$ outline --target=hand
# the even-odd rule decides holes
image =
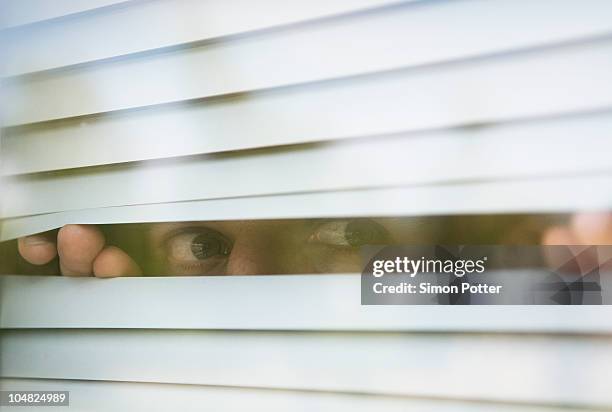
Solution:
[[[596,212],[594,213],[580,213],[573,216],[567,225],[550,227],[544,234],[542,243],[546,245],[612,245],[612,213],[604,212]]]
[[[122,250],[114,246],[107,245],[103,234],[95,225],[66,225],[57,232],[57,237],[48,233],[29,236],[18,239],[18,249],[21,256],[28,262],[35,265],[47,265],[58,255],[61,275],[72,276],[94,276],[99,277],[136,276],[142,273],[140,268],[130,256]]]
[[[573,216],[568,224],[550,227],[542,235],[542,245],[569,245],[569,250],[564,253],[560,250],[551,250],[546,257],[550,267],[559,267],[570,259],[570,250],[575,257],[575,264],[583,275],[596,268],[605,271],[612,271],[612,248],[600,248],[596,251],[592,250],[588,251],[584,246],[593,245],[612,245],[612,213],[606,212],[592,212],[590,213],[580,213]]]

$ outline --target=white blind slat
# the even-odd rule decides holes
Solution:
[[[609,383],[612,378],[612,338],[487,335],[322,333],[314,332],[156,331],[114,329],[110,330],[39,330],[3,331],[0,335],[2,350],[0,356],[2,377],[21,377],[174,383],[344,392],[495,401],[512,400],[516,402],[599,406],[612,405]]]
[[[604,210],[612,207],[612,195],[605,189],[612,186],[612,178],[608,175],[557,178],[542,178],[529,180],[486,182],[382,189],[352,190],[238,198],[152,204],[79,210],[37,215],[3,220],[0,224],[0,239],[5,240],[57,228],[69,223],[89,224],[223,220],[314,218],[360,216],[383,216],[512,213],[570,213],[576,210]]]
[[[0,70],[3,77],[50,69],[192,42],[207,40],[347,13],[400,3],[400,0],[318,0],[304,1],[262,0],[255,2],[248,0],[203,1],[199,0],[157,0],[153,1],[133,1],[122,7],[107,8],[69,20],[35,26],[13,33],[7,33],[6,56]]]
[[[548,1],[533,2],[527,11],[523,2],[482,0],[474,1],[434,2],[430,5],[398,7],[338,20],[331,20],[185,49],[92,65],[12,79],[4,85],[5,97],[13,103],[5,108],[4,121],[8,126],[183,100],[239,92],[397,68],[435,63],[443,61],[596,36],[612,32],[612,19],[606,18],[606,14],[612,15],[612,3],[605,3],[609,11],[596,7],[600,2],[591,5],[572,1],[562,1],[555,4],[555,14],[548,13]],[[338,50],[351,50],[343,54]],[[61,104],[56,103],[61,95]]]
[[[35,174],[8,181],[5,190],[4,215],[8,217],[102,207],[180,201],[364,188],[526,178],[612,172],[609,154],[612,148],[608,130],[612,129],[612,113],[600,113],[587,116],[468,129],[356,140],[338,143],[299,146],[209,157],[196,157],[171,161],[119,165],[109,168],[79,171],[69,174]],[[89,196],[81,196],[83,187],[88,187]],[[290,175],[278,173],[279,169],[287,171]],[[554,147],[554,157],[548,154]]]
[[[0,329],[47,328],[58,329],[93,328],[254,330],[420,332],[441,332],[602,334],[609,335],[612,331],[612,306],[361,306],[360,275],[338,274],[340,275],[232,276],[119,278],[106,280],[91,278],[70,278],[50,276],[0,276]]]
[[[25,166],[13,166],[13,171],[23,172],[64,168],[255,147],[400,132],[570,112],[612,106],[612,95],[604,85],[612,83],[612,41],[607,40],[587,44],[424,69],[403,71],[354,79],[240,95],[227,99],[157,107],[105,116],[69,120],[23,128],[6,129],[7,160],[13,157]],[[21,156],[19,150],[27,151]]]
[[[71,15],[107,6],[126,2],[126,0],[80,0],[76,1],[70,0],[0,0],[0,29],[13,28],[17,26],[40,22],[47,20]]]
[[[142,409],[146,405],[146,411],[159,411],[178,410],[186,412],[201,411],[203,406],[210,410],[242,411],[247,404],[250,411],[274,412],[325,410],[359,412],[404,412],[408,410],[434,412],[487,412],[493,409],[502,412],[551,412],[550,406],[539,406],[519,404],[476,402],[472,402],[453,399],[426,399],[345,393],[274,390],[269,389],[216,387],[196,385],[87,381],[43,379],[0,379],[0,389],[5,390],[22,390],[25,386],[31,390],[48,391],[58,391],[67,390],[71,392],[70,407],[54,407],[54,411],[75,411],[106,412],[110,410],[118,412],[131,412]],[[569,412],[581,410],[564,406],[563,411]],[[20,407],[20,411],[31,411],[26,407]]]

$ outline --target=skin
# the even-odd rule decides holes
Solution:
[[[267,273],[300,273],[333,272],[338,267],[313,267],[315,259],[309,259],[298,252],[307,247],[315,249],[320,246],[313,240],[309,230],[294,230],[296,226],[281,227],[287,222],[221,222],[205,223],[209,227],[233,239],[232,251],[223,261],[219,269],[226,275],[238,275]],[[56,237],[51,233],[33,235],[18,239],[18,250],[23,259],[34,265],[43,266],[59,257],[60,274],[67,276],[94,276],[99,277],[136,276],[143,274],[141,268],[124,250],[108,244],[102,231],[94,225],[66,225],[59,230]],[[575,214],[567,224],[550,226],[542,232],[541,243],[545,245],[612,245],[612,214],[605,211]],[[381,219],[377,222],[384,227],[398,243],[414,243],[423,240],[422,231],[404,227],[399,219]],[[152,224],[149,236],[150,247],[157,256],[161,255],[160,244],[167,233],[187,226],[204,225],[199,223]],[[342,262],[342,269],[358,269],[358,261],[354,256],[342,251],[330,252],[326,249],[316,253],[333,253],[327,262]],[[184,267],[177,268],[170,264],[168,274],[201,274],[198,268]],[[586,267],[598,264],[598,258],[586,256],[583,263]],[[549,262],[554,265],[561,257],[549,256]],[[290,260],[278,256],[291,256]]]
[[[337,219],[329,220],[314,219],[306,220],[199,222],[163,223],[140,225],[140,232],[133,237],[146,239],[146,243],[139,243],[133,250],[147,251],[146,255],[134,260],[126,251],[113,245],[118,243],[124,244],[130,235],[129,228],[117,228],[114,239],[106,239],[101,228],[91,225],[66,225],[56,233],[50,232],[26,237],[18,240],[19,253],[23,259],[41,269],[29,270],[30,274],[56,274],[58,270],[65,276],[94,276],[98,277],[137,276],[143,273],[136,261],[151,263],[157,270],[152,274],[169,275],[195,275],[212,274],[235,275],[297,273],[351,272],[360,270],[361,258],[357,247],[330,245],[328,222],[348,222],[356,219]],[[434,230],[435,225],[413,220],[388,218],[384,219],[361,219],[379,224],[386,231],[390,241],[406,244],[420,242]],[[227,239],[232,251],[227,256],[215,257],[201,261],[194,257],[188,245],[195,235],[210,230]],[[151,268],[147,268],[147,274],[151,274]]]
[[[106,245],[105,237],[99,229],[92,225],[66,225],[59,230],[55,239],[48,234],[39,234],[18,239],[18,250],[21,256],[29,263],[42,266],[51,262],[55,257],[59,255],[59,265],[61,274],[67,276],[89,276],[94,275],[98,277],[125,276],[135,276],[140,275],[141,271],[136,262],[123,251],[117,247]]]

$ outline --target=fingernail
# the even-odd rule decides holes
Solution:
[[[31,236],[26,236],[24,239],[24,243],[29,246],[33,246],[46,244],[50,243],[49,239],[44,236],[38,235],[33,235]]]

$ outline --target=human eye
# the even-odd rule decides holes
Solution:
[[[318,226],[311,235],[309,239],[309,243],[320,244],[340,248],[358,248],[365,245],[382,244],[389,243],[390,237],[387,231],[378,223],[370,219],[342,219],[325,222]]]
[[[204,227],[193,227],[189,228],[183,228],[173,232],[168,235],[163,242],[163,247],[169,271],[175,274],[195,275],[204,274],[222,274],[227,258],[231,252],[232,246],[232,242],[222,234],[215,230]]]

